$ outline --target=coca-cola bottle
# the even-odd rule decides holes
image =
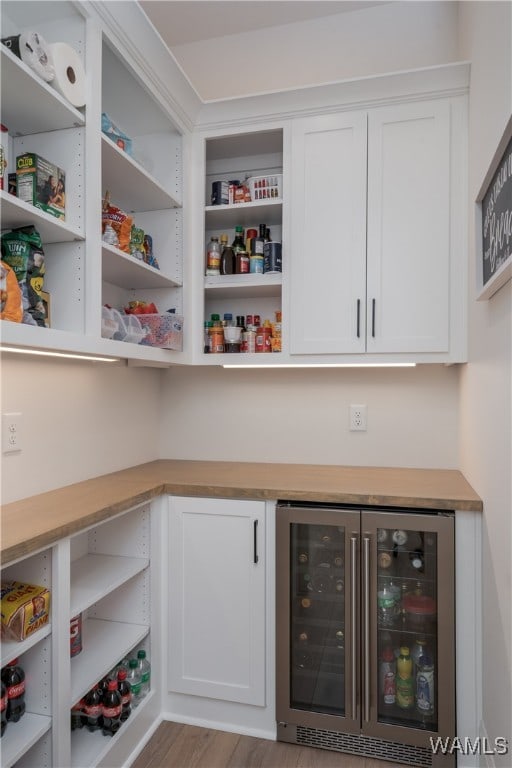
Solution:
[[[108,684],[108,691],[103,695],[102,708],[102,721],[103,719],[102,731],[104,735],[113,735],[117,732],[121,725],[122,702],[121,695],[118,690],[116,680],[110,680]]]
[[[83,712],[84,700],[82,699],[74,704],[71,709],[70,718],[71,730],[74,730],[83,728],[85,723],[84,722]]]
[[[7,690],[3,682],[1,684],[1,698],[0,702],[1,720],[1,728],[0,737],[4,735],[4,732],[7,725]]]
[[[21,666],[18,665],[18,657],[7,665],[2,671],[2,681],[6,687],[7,691],[7,711],[6,716],[8,721],[16,722],[21,718],[25,711],[25,673]]]
[[[85,726],[92,732],[101,728],[102,723],[101,718],[102,714],[101,699],[101,692],[97,684],[86,694],[83,705],[83,713],[85,721]]]
[[[120,668],[117,673],[118,689],[119,693],[121,696],[122,709],[120,718],[123,723],[130,715],[131,711],[131,701],[132,697],[130,684],[127,680],[127,672],[126,668]]]

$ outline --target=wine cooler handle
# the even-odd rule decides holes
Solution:
[[[257,564],[259,559],[258,554],[257,537],[258,519],[253,520],[253,560],[254,564]]]
[[[357,656],[356,652],[357,644],[357,536],[352,536],[350,540],[351,548],[351,682],[352,686],[351,697],[351,716],[353,720],[357,720]]]
[[[367,723],[370,719],[370,538],[365,536],[363,540],[363,569],[364,577],[363,590],[364,634],[363,651],[364,667],[363,671],[364,675],[364,719]]]

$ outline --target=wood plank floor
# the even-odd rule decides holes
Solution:
[[[166,722],[161,724],[149,742],[130,768],[406,768],[396,763],[344,754],[313,748],[267,740],[210,729],[170,722]]]

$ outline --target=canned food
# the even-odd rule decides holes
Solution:
[[[80,613],[70,620],[70,656],[74,657],[82,651],[82,614]]]
[[[264,273],[282,273],[282,248],[281,243],[275,242],[266,242],[263,247],[264,267]]]
[[[270,352],[272,351],[271,344],[271,328],[266,326],[263,326],[256,329],[255,347],[255,351],[261,353]]]
[[[264,259],[262,254],[255,254],[250,256],[250,273],[263,274],[264,270]]]

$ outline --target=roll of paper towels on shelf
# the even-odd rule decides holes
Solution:
[[[72,47],[65,43],[61,42],[57,42],[49,45],[55,72],[55,76],[52,82],[52,86],[73,106],[78,108],[85,106],[85,94],[86,90],[85,81],[85,72],[79,55]]]
[[[2,43],[7,47],[38,75],[45,81],[50,83],[54,78],[54,70],[51,51],[49,45],[39,33],[34,31],[28,31],[28,32],[2,39]]]

